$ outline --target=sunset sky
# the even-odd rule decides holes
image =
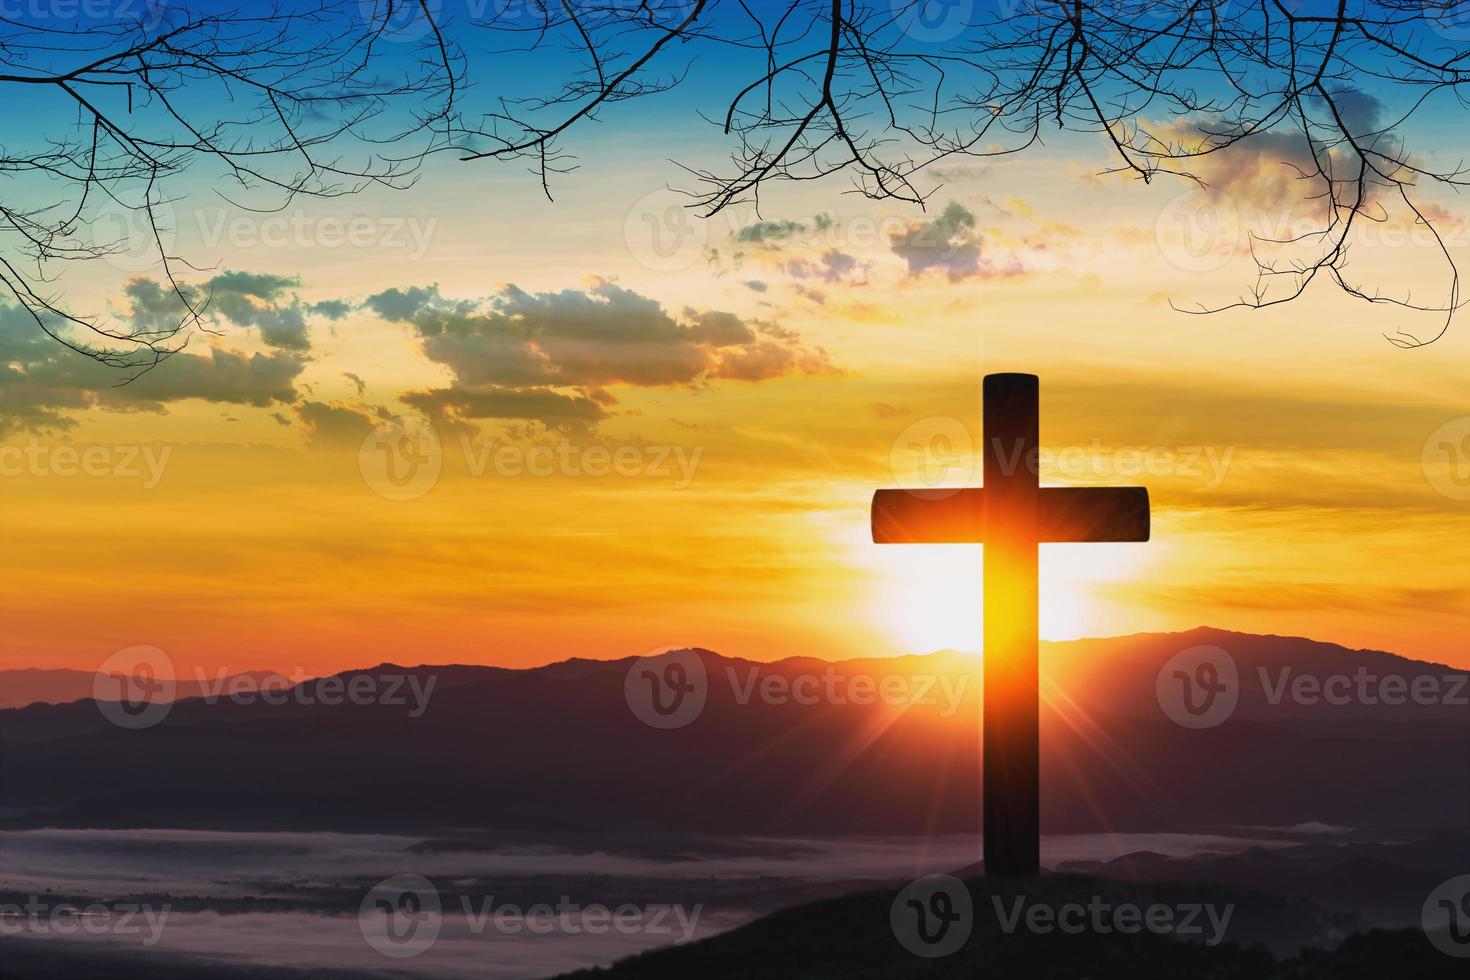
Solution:
[[[979,648],[979,547],[873,545],[867,507],[875,487],[978,484],[979,382],[985,372],[1018,371],[1040,375],[1044,483],[1149,486],[1155,526],[1148,544],[1045,546],[1042,559],[1042,634],[1053,639],[1214,625],[1248,632],[1295,634],[1470,667],[1470,459],[1441,447],[1469,437],[1470,324],[1456,323],[1433,345],[1402,351],[1385,334],[1435,335],[1441,318],[1348,299],[1324,280],[1298,303],[1195,317],[1169,308],[1233,301],[1253,280],[1244,231],[1309,215],[1271,144],[1211,163],[1212,191],[1099,176],[1111,164],[1100,141],[1071,134],[1007,160],[957,162],[932,174],[928,210],[857,197],[841,179],[771,189],[761,203],[704,220],[680,209],[681,163],[718,162],[726,146],[686,111],[698,92],[672,94],[657,112],[613,112],[571,144],[581,168],[555,179],[553,203],[520,167],[436,157],[415,188],[296,203],[277,216],[234,211],[199,187],[173,205],[178,248],[209,268],[219,333],[193,335],[187,350],[132,384],[63,350],[1,304],[4,456],[0,665],[93,668],[114,651],[140,643],[163,648],[179,667],[324,671],[383,662],[530,665],[573,656],[618,657],[678,643],[760,660],[805,654],[833,658]],[[1422,234],[1398,213],[1358,241],[1351,269],[1393,295],[1444,292],[1449,274]],[[412,500],[376,492],[374,425],[397,415],[429,420],[439,437],[438,480]],[[68,277],[68,302],[140,320],[165,309],[144,256],[120,255]],[[1470,253],[1466,204],[1446,198],[1442,232],[1461,261]],[[66,448],[97,447],[95,474],[66,475]],[[1451,160],[1465,152],[1463,135],[1432,153]]]

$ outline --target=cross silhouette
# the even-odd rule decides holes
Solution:
[[[876,490],[872,505],[872,533],[875,543],[983,543],[983,850],[987,876],[1035,876],[1039,871],[1038,543],[1147,541],[1151,530],[1147,488],[1040,488],[1038,469],[1039,430],[1038,377],[1024,374],[991,374],[983,380],[983,487],[928,491]]]

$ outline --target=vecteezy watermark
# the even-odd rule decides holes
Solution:
[[[709,678],[702,656],[697,650],[663,648],[640,656],[633,661],[625,677],[624,690],[625,700],[635,717],[651,727],[663,730],[681,728],[693,722],[703,711],[709,692]]]
[[[670,30],[682,23],[695,6],[697,0],[560,0],[551,4],[544,0],[370,0],[358,0],[359,19],[370,28],[379,32],[383,40],[394,42],[419,42],[434,35],[435,27],[450,22],[525,32],[551,33],[559,26],[571,30],[569,15],[580,17],[582,23],[599,20],[611,14],[619,14],[637,26]]]
[[[1421,463],[1426,478],[1432,487],[1447,498],[1463,501],[1470,500],[1470,416],[1462,416],[1447,421],[1438,427],[1423,444]]]
[[[703,453],[703,446],[623,445],[615,448],[598,443],[578,445],[563,439],[553,443],[539,443],[527,446],[487,438],[476,445],[468,436],[462,436],[459,441],[470,476],[481,477],[489,472],[506,477],[534,476],[603,477],[613,475],[625,477],[650,476],[672,478],[675,489],[683,489],[691,484]]]
[[[1463,874],[1443,882],[1427,898],[1422,909],[1422,924],[1426,934],[1434,946],[1449,956],[1460,958],[1470,958],[1470,874]]]
[[[80,932],[95,935],[141,937],[141,946],[152,947],[160,941],[172,906],[166,903],[158,906],[128,902],[76,904],[44,900],[32,894],[24,904],[0,904],[0,936],[37,935],[74,935]]]
[[[1173,196],[1162,208],[1156,221],[1155,236],[1160,253],[1172,265],[1186,272],[1201,273],[1214,271],[1228,264],[1240,254],[1244,237],[1238,207],[1230,195],[1214,190],[1208,192],[1190,189]]]
[[[783,252],[809,255],[871,251],[890,248],[897,242],[932,259],[954,258],[967,247],[964,240],[953,235],[954,229],[941,221],[919,222],[912,218],[895,215],[883,216],[818,214],[809,221],[767,220],[761,217],[759,210],[752,207],[731,209],[725,213],[730,247],[743,252]]]
[[[114,725],[127,729],[144,729],[160,723],[169,713],[176,694],[173,663],[165,652],[153,646],[137,645],[118,651],[107,658],[94,673],[92,689],[94,702],[103,716]]]
[[[1021,930],[1041,935],[1056,933],[1074,935],[1089,933],[1098,935],[1150,933],[1202,940],[1205,946],[1218,946],[1224,939],[1235,910],[1234,903],[1219,906],[1208,903],[1172,903],[1156,902],[1145,905],[1129,902],[1113,902],[1100,895],[1092,895],[1086,903],[1070,902],[1056,905],[1022,895],[1009,898],[993,894],[990,899],[1001,931],[1009,935]]]
[[[439,219],[413,216],[321,215],[299,210],[282,213],[232,213],[222,209],[217,211],[196,210],[193,215],[200,240],[212,249],[228,246],[239,248],[378,249],[401,252],[403,258],[414,262],[426,256]]]
[[[902,32],[916,41],[927,43],[936,43],[950,41],[957,37],[971,25],[977,0],[890,0],[896,24]]]
[[[389,42],[416,43],[431,35],[436,25],[444,21],[443,0],[431,0],[407,2],[403,0],[358,0],[358,13],[363,23],[374,32],[374,38]],[[474,4],[490,9],[503,0],[470,0]]]
[[[467,474],[478,479],[491,474],[508,478],[561,476],[570,478],[649,477],[670,479],[675,490],[687,488],[692,483],[703,454],[703,446],[627,444],[614,446],[599,442],[578,444],[564,438],[524,444],[489,438],[475,440],[463,435],[457,440]],[[365,438],[358,451],[359,471],[368,488],[391,500],[410,500],[424,495],[439,481],[444,463],[444,446],[432,424],[422,417],[400,416],[379,423]]]
[[[370,705],[407,708],[407,717],[416,719],[425,714],[438,679],[434,673],[423,676],[410,672],[370,672],[310,677],[299,666],[287,674],[232,674],[227,666],[216,668],[212,677],[202,667],[194,667],[192,683],[179,680],[170,656],[154,646],[133,646],[111,655],[98,669],[93,678],[93,699],[102,715],[115,725],[130,729],[148,728],[165,720],[177,698],[197,698],[210,705],[218,703],[315,706]]]
[[[1267,207],[1254,206],[1218,188],[1195,188],[1186,189],[1168,200],[1159,212],[1155,229],[1156,245],[1166,261],[1185,272],[1208,273],[1252,255],[1252,246],[1284,248],[1293,243],[1304,248],[1319,247],[1332,239],[1317,212],[1311,208]],[[1470,217],[1444,216],[1429,223],[1423,220],[1365,222],[1355,226],[1352,241],[1354,249],[1455,248],[1470,244]],[[1303,197],[1303,204],[1314,203]]]
[[[676,946],[693,940],[703,911],[703,905],[658,904],[638,905],[632,903],[610,906],[599,903],[578,903],[563,894],[556,903],[521,904],[500,900],[494,895],[460,894],[453,904],[471,935],[478,937],[491,933],[499,935],[604,935],[611,934],[667,937]],[[414,874],[401,874],[382,880],[367,893],[359,907],[358,922],[362,936],[372,948],[393,959],[417,956],[431,948],[442,930],[446,912],[440,891],[430,879]]]
[[[417,719],[426,712],[438,679],[436,673],[423,676],[409,672],[362,672],[345,675],[308,677],[302,668],[296,667],[289,675],[277,673],[260,678],[243,675],[230,675],[227,668],[217,668],[211,680],[201,668],[195,668],[194,688],[200,699],[211,705],[223,700],[236,704],[295,705],[336,707],[342,705],[404,707],[408,718]]]
[[[1207,489],[1215,489],[1223,483],[1233,456],[1234,447],[1196,446],[1171,447],[1161,446],[1110,446],[1095,438],[1088,447],[1076,446],[1053,449],[1034,447],[1026,451],[1020,442],[1008,446],[1001,440],[995,440],[996,455],[1003,473],[1014,473],[1022,466],[1038,474],[1046,473],[1061,479],[1164,477],[1176,477],[1201,480]]]
[[[939,958],[953,954],[967,943],[974,925],[973,903],[969,890],[961,880],[947,874],[936,874],[923,877],[909,884],[898,893],[890,908],[890,926],[897,941],[907,950],[915,955],[927,958]]]
[[[375,426],[359,447],[358,458],[359,472],[367,486],[381,496],[391,500],[405,501],[421,497],[435,486],[442,471],[443,459],[442,447],[437,432],[425,418],[412,416],[397,416]]]
[[[1424,5],[1426,22],[1435,33],[1450,41],[1463,42],[1470,40],[1470,0],[1443,0],[1443,2]]]
[[[830,665],[819,672],[804,672],[791,677],[773,672],[764,673],[760,665],[751,665],[740,678],[735,667],[727,666],[725,671],[737,704],[745,705],[754,700],[770,705],[795,704],[805,706],[820,704],[865,706],[879,704],[900,708],[919,707],[938,707],[940,717],[950,718],[959,710],[972,675],[889,673],[875,676],[865,673],[845,673]]]
[[[778,672],[760,664],[741,668],[727,664],[722,672],[735,705],[746,706],[755,703],[774,706],[856,705],[860,706],[883,705],[894,708],[936,708],[941,718],[952,718],[960,708],[972,679],[970,675],[847,672],[832,664],[818,671]],[[681,728],[695,721],[706,706],[711,688],[711,675],[698,650],[666,648],[634,659],[625,677],[624,698],[637,719],[657,729]]]
[[[893,478],[901,488],[926,496],[942,496],[957,492],[945,485],[957,482],[971,483],[977,478],[978,460],[969,430],[963,422],[951,417],[929,417],[912,422],[895,439],[890,448],[889,463]]]
[[[1086,900],[1055,904],[1032,896],[992,894],[988,903],[1000,933],[1010,935],[1025,931],[1037,935],[1061,934],[1130,935],[1144,932],[1202,941],[1206,947],[1223,943],[1235,911],[1235,904],[1183,903],[1117,901],[1096,893]],[[936,958],[951,955],[966,945],[979,917],[967,886],[951,875],[938,874],[921,877],[900,890],[890,908],[890,926],[895,937],[906,950],[921,957]]]
[[[897,216],[819,214],[808,220],[767,220],[754,205],[730,207],[709,218],[690,208],[693,197],[664,188],[638,199],[629,210],[624,223],[625,245],[636,260],[655,272],[680,272],[703,260],[719,266],[726,257],[738,268],[748,261],[778,268],[794,278],[822,280],[831,283],[865,281],[873,266],[859,255],[872,251],[899,249],[913,261],[939,265],[973,251],[974,245],[951,221],[941,218],[929,221]],[[961,7],[970,0],[954,0]]]
[[[0,476],[7,477],[29,476],[41,478],[69,478],[77,476],[139,480],[144,489],[153,489],[160,483],[173,450],[173,446],[158,444],[126,444],[48,445],[30,436],[23,445],[0,445]]]
[[[1053,449],[994,439],[994,455],[1002,471],[1009,475],[1022,470],[1060,480],[1118,479],[1175,477],[1200,481],[1208,489],[1215,489],[1225,481],[1235,448],[1203,445],[1183,446],[1112,446],[1095,437],[1090,444]],[[952,417],[929,417],[910,423],[890,446],[889,463],[894,480],[903,488],[923,497],[953,494],[955,483],[971,484],[980,478],[980,457],[974,451],[975,443],[966,424]]]
[[[165,255],[176,254],[177,232],[177,212],[172,202],[149,189],[142,196],[128,197],[122,192],[94,197],[95,211],[88,215],[82,234],[87,237],[86,247],[109,265],[125,273],[145,273],[156,269],[163,263]]]
[[[1264,706],[1283,705],[1344,707],[1351,705],[1396,707],[1404,705],[1470,707],[1470,673],[1460,671],[1408,674],[1376,671],[1363,664],[1351,671],[1326,674],[1300,673],[1291,665],[1273,668],[1258,664],[1255,670]],[[1165,663],[1156,676],[1156,698],[1165,715],[1177,724],[1190,729],[1213,728],[1226,722],[1237,710],[1243,691],[1239,668],[1230,653],[1217,646],[1195,646],[1179,652]]]
[[[1442,675],[1422,674],[1410,678],[1401,674],[1380,674],[1360,665],[1352,674],[1336,673],[1323,677],[1310,674],[1296,674],[1288,665],[1272,672],[1263,667],[1256,668],[1267,704],[1277,705],[1285,701],[1301,705],[1420,705],[1470,706],[1470,695],[1467,691],[1470,673],[1450,672]]]
[[[1189,648],[1174,655],[1161,668],[1156,678],[1156,695],[1158,703],[1166,716],[1180,726],[1192,729],[1212,728],[1224,723],[1233,714],[1240,696],[1239,672],[1234,658],[1225,650],[1217,646],[1202,645]]]
[[[633,258],[648,269],[657,272],[678,272],[688,269],[702,258],[709,235],[708,221],[690,209],[691,198],[669,189],[662,189],[641,197],[628,211],[624,224],[624,242]]]
[[[130,24],[146,29],[156,27],[163,19],[168,9],[168,3],[163,0],[0,0],[0,18],[13,23],[43,23],[47,21],[64,21],[73,25],[85,21],[97,23]]]
[[[393,958],[410,958],[427,951],[436,940],[442,927],[442,914],[439,891],[428,878],[414,874],[398,874],[385,879],[372,887],[360,903],[358,917],[359,931],[370,946],[381,954]]]

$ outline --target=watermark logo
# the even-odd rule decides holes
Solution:
[[[1022,471],[1052,480],[1072,481],[1165,478],[1196,481],[1208,489],[1216,489],[1226,481],[1236,448],[1232,446],[1197,445],[1112,445],[1094,437],[1089,443],[1053,448],[993,437],[988,446],[1000,471],[1008,476]],[[939,499],[956,493],[955,483],[972,485],[980,479],[981,461],[968,427],[953,417],[929,417],[912,422],[895,439],[889,449],[889,468],[897,485],[918,497]]]
[[[113,268],[125,273],[141,273],[153,270],[161,264],[165,255],[173,254],[177,236],[177,213],[171,201],[152,196],[153,191],[147,191],[148,196],[134,201],[109,194],[96,196],[97,210],[91,214],[87,226],[91,249]]]
[[[950,955],[962,948],[969,938],[974,924],[973,905],[969,891],[962,881],[947,874],[935,874],[918,879],[901,890],[895,898],[890,910],[890,925],[895,938],[909,952],[924,958],[938,958]]]
[[[68,478],[79,476],[102,478],[136,479],[147,491],[157,487],[163,477],[174,447],[160,444],[126,444],[48,445],[30,436],[24,445],[7,445],[0,448],[0,475],[9,478],[25,475],[40,478]]]
[[[147,728],[162,722],[171,710],[176,691],[173,663],[164,651],[153,646],[137,645],[115,652],[101,664],[93,678],[93,699],[102,715],[117,727],[135,730]]]
[[[409,719],[418,719],[427,712],[439,676],[409,672],[366,672],[310,677],[299,666],[286,673],[231,673],[228,666],[217,667],[212,676],[202,667],[194,666],[191,680],[175,674],[171,659],[158,648],[138,645],[116,653],[100,666],[93,679],[93,696],[103,716],[120,727],[135,729],[156,725],[168,715],[175,700],[187,697],[211,706],[218,704],[315,707],[368,706],[404,708]]]
[[[709,232],[707,220],[690,211],[688,198],[670,189],[661,189],[639,199],[628,212],[624,225],[624,241],[632,257],[651,271],[668,273],[682,271],[691,267],[703,256]]]
[[[386,878],[371,889],[360,904],[358,916],[359,931],[369,945],[383,955],[397,959],[416,957],[428,950],[437,939],[442,927],[442,912],[439,892],[430,880],[420,875],[404,873]]]
[[[975,12],[975,0],[891,0],[897,26],[908,36],[919,42],[934,43],[949,41],[959,36],[970,23]]]
[[[1470,0],[1440,0],[1440,2],[1425,5],[1425,19],[1435,33],[1453,42],[1464,42],[1470,39]]]
[[[600,903],[580,904],[563,894],[556,904],[540,903],[524,906],[500,900],[494,895],[458,894],[456,906],[446,909],[436,886],[425,876],[407,873],[391,876],[374,886],[359,905],[359,931],[368,944],[386,957],[405,960],[422,954],[435,944],[443,928],[445,916],[454,914],[471,936],[532,934],[537,935],[646,935],[666,937],[676,946],[695,939],[703,905],[656,904],[640,905],[627,902],[614,908]]]
[[[270,706],[287,705],[336,707],[342,705],[396,707],[406,708],[407,718],[418,719],[427,711],[439,675],[390,672],[376,673],[364,672],[308,678],[300,667],[294,668],[289,676],[277,673],[258,678],[247,675],[228,675],[228,668],[218,667],[212,680],[201,667],[194,670],[198,695],[206,704],[213,705],[223,699],[238,705],[264,704]]]
[[[439,219],[411,216],[319,215],[300,210],[265,214],[252,212],[240,214],[219,210],[196,210],[193,215],[200,239],[212,250],[228,246],[245,249],[263,248],[380,249],[399,252],[407,261],[419,261],[427,254]]]
[[[1163,257],[1172,265],[1186,272],[1199,273],[1211,272],[1224,267],[1241,253],[1243,234],[1239,211],[1233,199],[1224,192],[1189,189],[1177,195],[1164,205],[1156,222],[1156,242]]]
[[[689,450],[684,446],[628,444],[613,447],[599,442],[588,445],[577,445],[565,439],[524,446],[489,438],[476,443],[467,436],[461,436],[459,442],[467,472],[474,478],[484,477],[489,472],[505,477],[544,477],[561,476],[574,478],[637,477],[645,476],[670,478],[675,489],[686,489],[693,481],[705,447],[696,446]]]
[[[365,24],[382,40],[397,43],[413,43],[422,41],[432,33],[435,24],[442,24],[444,18],[442,0],[427,0],[426,4],[417,0],[359,0],[358,5],[359,12]]]
[[[1436,948],[1447,955],[1458,958],[1470,958],[1470,873],[1449,879],[1436,888],[1425,901],[1422,911],[1422,922],[1425,933]]]
[[[926,674],[890,674],[844,673],[830,666],[819,673],[805,672],[792,677],[777,673],[764,673],[760,666],[752,666],[746,670],[743,680],[733,666],[725,670],[736,703],[746,705],[758,698],[761,703],[776,706],[791,704],[810,706],[819,704],[868,706],[880,703],[895,708],[933,707],[943,719],[953,717],[962,706],[972,675]]]
[[[922,708],[935,709],[940,718],[954,717],[962,707],[973,676],[968,674],[849,672],[830,665],[819,671],[781,672],[759,664],[746,667],[725,666],[723,676],[735,705],[802,706],[830,705],[883,706],[903,710]],[[711,675],[696,651],[684,649],[643,656],[634,662],[625,678],[624,696],[636,717],[655,728],[666,729],[685,727],[699,716],[720,673]]]
[[[578,479],[647,478],[667,479],[675,489],[685,489],[693,483],[705,447],[661,444],[613,444],[601,440],[582,445],[564,438],[542,439],[526,444],[490,437],[477,440],[461,434],[458,446],[466,474],[472,478],[545,478],[562,477]],[[358,466],[365,484],[377,494],[392,500],[410,500],[425,495],[441,477],[448,447],[441,443],[434,426],[422,417],[401,416],[382,422],[371,431],[359,447]]]
[[[1216,727],[1229,719],[1237,706],[1240,693],[1239,671],[1233,657],[1225,650],[1216,646],[1195,646],[1177,653],[1164,664],[1156,677],[1156,698],[1165,715],[1180,726],[1192,729],[1206,729]]]
[[[1470,500],[1470,416],[1462,416],[1446,422],[1437,428],[1424,443],[1421,458],[1423,471],[1430,485],[1447,498],[1464,501]]]
[[[126,15],[136,20],[140,28],[146,31],[151,31],[161,25],[169,11],[169,0],[122,0],[121,7]]]
[[[413,416],[398,416],[376,425],[361,444],[358,454],[359,471],[367,486],[384,498],[399,501],[416,499],[428,493],[436,484],[442,471],[443,459],[442,447],[436,431],[426,419]]]
[[[1438,705],[1460,707],[1470,706],[1470,696],[1466,692],[1470,674],[1455,671],[1441,675],[1423,674],[1411,678],[1402,674],[1376,674],[1361,664],[1353,674],[1335,673],[1323,677],[1310,674],[1296,674],[1291,666],[1279,668],[1274,673],[1262,665],[1256,669],[1267,704],[1276,706],[1289,698],[1292,703],[1307,706],[1324,705],[1338,707],[1349,705],[1394,706],[1409,704],[1425,707]]]
[[[1090,933],[1100,935],[1149,933],[1201,939],[1206,946],[1216,946],[1223,942],[1235,909],[1234,903],[1221,906],[1204,903],[1184,903],[1176,905],[1154,902],[1144,907],[1132,902],[1115,903],[1099,895],[1092,895],[1087,903],[1071,902],[1058,905],[1033,900],[1024,895],[1008,900],[996,894],[991,900],[1001,931],[1009,935],[1021,930],[1040,935],[1059,933],[1071,935]]]
[[[891,445],[889,456],[890,469],[895,480],[901,488],[927,498],[942,498],[958,491],[943,484],[957,482],[969,483],[974,482],[977,458],[969,430],[960,420],[950,417],[930,417],[916,421],[905,428]]]
[[[0,19],[24,24],[63,21],[75,27],[80,22],[133,25],[146,32],[156,28],[163,20],[169,9],[167,0],[0,0]]]
[[[624,695],[629,708],[639,720],[653,728],[663,730],[682,728],[693,722],[703,711],[708,695],[708,675],[703,660],[695,650],[679,649],[645,655],[633,662],[625,678]]]
[[[1208,490],[1217,488],[1225,481],[1234,453],[1234,446],[1193,445],[1176,447],[1136,445],[1112,446],[1095,437],[1088,446],[1069,446],[1058,449],[1036,446],[1028,448],[1025,441],[993,438],[989,442],[1001,472],[1008,475],[1022,471],[1072,481],[1092,479],[1128,479],[1144,477],[1173,477],[1200,481]]]
[[[1321,216],[1305,199],[1298,202],[1302,207],[1252,205],[1217,188],[1190,188],[1170,199],[1159,212],[1155,229],[1156,244],[1163,258],[1178,269],[1196,274],[1215,271],[1238,259],[1253,258],[1258,266],[1285,268],[1287,263],[1312,263],[1320,260],[1320,245],[1329,231],[1323,227]],[[1470,221],[1462,216],[1443,216],[1430,221],[1392,219],[1368,222],[1354,228],[1351,244],[1354,249],[1461,248],[1470,238]]]
[[[468,895],[460,895],[460,905],[468,931],[477,937],[492,929],[495,933],[514,935],[526,932],[535,935],[577,935],[581,934],[604,935],[613,932],[623,935],[639,934],[669,937],[674,945],[684,945],[695,937],[703,905],[654,904],[643,906],[627,903],[614,908],[598,903],[583,905],[572,901],[569,896],[561,895],[557,904],[539,903],[525,907],[512,903],[499,901],[492,895],[475,899]]]
[[[69,903],[50,904],[31,894],[25,904],[0,904],[0,937],[20,935],[74,935],[78,933],[124,937],[141,937],[141,946],[152,947],[160,941],[172,906],[131,903],[93,903],[82,907]]]

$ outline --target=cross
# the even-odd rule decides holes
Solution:
[[[1039,872],[1038,543],[1147,541],[1151,530],[1147,488],[1040,488],[1037,461],[1039,439],[1038,378],[1029,374],[988,374],[983,380],[983,488],[929,491],[878,489],[872,502],[872,533],[875,543],[983,543],[983,847],[986,876],[1036,876]]]

